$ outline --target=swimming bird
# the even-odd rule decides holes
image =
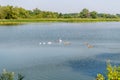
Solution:
[[[93,46],[89,44],[86,46],[89,48],[93,48]]]
[[[70,45],[71,43],[67,41],[63,43],[65,44],[63,45]]]
[[[89,44],[88,42],[83,43],[89,48],[93,48],[94,46]]]
[[[62,40],[61,39],[57,40],[60,42],[58,43],[62,43]]]
[[[51,45],[53,43],[51,42],[47,42],[47,44]]]
[[[39,46],[40,45],[43,43],[39,42]]]

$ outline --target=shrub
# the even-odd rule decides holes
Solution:
[[[3,71],[0,75],[0,80],[14,80],[15,75],[14,72],[9,72],[4,69],[3,70]],[[18,76],[17,80],[23,80],[24,76],[23,76],[20,74],[18,74]]]
[[[106,69],[107,71],[107,75],[106,73],[107,77],[105,79],[104,76],[101,74],[97,74],[96,80],[120,80],[120,66],[113,66],[110,64],[110,60],[109,62],[108,60]]]

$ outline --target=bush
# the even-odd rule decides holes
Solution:
[[[14,80],[14,76],[15,78],[14,74],[15,76],[14,72],[9,72],[4,69],[2,73],[1,75],[0,73],[0,80]],[[18,74],[18,76],[17,80],[23,80],[24,76],[23,76],[20,74]]]
[[[104,77],[102,74],[97,74],[96,80],[120,80],[120,66],[113,66],[109,63],[111,62],[109,60],[107,63],[107,69],[106,67],[107,73],[106,75],[108,76],[105,78]]]

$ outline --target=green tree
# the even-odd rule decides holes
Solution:
[[[33,10],[33,14],[36,15],[40,14],[41,10],[37,8],[36,8],[34,9]]]
[[[58,15],[58,18],[62,18],[63,16],[62,12],[61,14],[60,12]]]
[[[5,6],[3,14],[4,12],[5,15],[5,19],[17,19],[19,14],[17,7],[9,6],[10,5],[6,6]]]
[[[1,6],[0,7],[0,19],[5,19],[5,16],[7,16],[3,13],[5,13],[4,10],[5,8]]]
[[[9,6],[4,6],[0,7],[0,19],[17,19],[19,14],[18,9],[19,8],[11,6],[7,5]]]
[[[19,18],[29,18],[30,16],[29,11],[24,9],[25,8],[18,8],[19,16],[18,14]]]
[[[85,8],[80,12],[80,18],[89,18],[90,16],[89,10]]]
[[[120,18],[120,14],[116,14],[116,16]]]
[[[93,18],[97,18],[97,12],[96,11],[92,11],[91,13],[90,11],[90,17]]]

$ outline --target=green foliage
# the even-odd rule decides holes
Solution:
[[[108,80],[116,80],[120,79],[120,77],[117,75],[120,75],[118,70],[119,68],[115,66],[111,66],[111,65],[108,61],[107,66],[107,72]]]
[[[0,6],[0,19],[33,19],[48,18],[66,18],[64,19],[69,18],[90,18],[94,19],[99,18],[104,18],[104,19],[108,18],[112,19],[110,18],[120,18],[120,14],[115,14],[117,15],[102,13],[98,13],[95,11],[91,11],[91,13],[88,9],[84,8],[80,13],[68,13],[64,14],[55,12],[47,11],[41,11],[40,9],[36,8],[32,10],[27,10],[21,7],[17,7],[6,5],[8,6]]]
[[[120,18],[120,17],[117,13],[116,15],[103,13],[98,13],[100,14],[97,14],[99,18],[111,18],[109,19],[114,18]]]
[[[30,16],[29,11],[24,9],[25,8],[16,8],[18,9],[18,13],[17,18],[29,18]]]
[[[11,6],[7,5],[9,6],[1,6],[0,9],[0,19],[13,19],[24,18],[28,18],[29,15],[27,10],[26,10],[22,8],[15,7]]]
[[[4,69],[2,74],[0,76],[0,80],[13,80],[14,78],[14,72],[8,72]]]
[[[89,18],[90,16],[89,10],[85,8],[80,12],[80,18]]]
[[[18,74],[18,79],[16,80],[23,80],[24,76],[20,74]]]
[[[36,15],[40,14],[41,10],[37,8],[36,8],[34,9],[33,10],[33,14]]]
[[[96,80],[105,80],[104,76],[101,74],[97,74]]]
[[[107,69],[106,67],[107,72],[107,76],[106,79],[104,77],[102,74],[98,74],[96,78],[96,80],[115,80],[120,80],[120,66],[113,66],[109,63],[111,62],[109,60],[107,63]]]
[[[0,76],[0,80],[14,80],[15,75],[14,72],[9,72],[4,69],[1,75]],[[22,79],[25,77],[20,74],[18,74],[18,79],[16,80],[24,80]]]
[[[77,13],[68,13],[66,14],[62,14],[63,16],[61,17],[66,18],[78,18],[79,16],[79,14]]]
[[[97,12],[96,11],[92,11],[91,13],[90,11],[90,15],[93,19],[97,18]]]
[[[27,10],[23,8],[19,7],[15,7],[11,6],[7,5],[9,6],[0,6],[0,19],[17,19],[30,18],[58,18],[59,14],[57,12],[43,11],[42,11],[37,8],[36,8],[32,10]]]

